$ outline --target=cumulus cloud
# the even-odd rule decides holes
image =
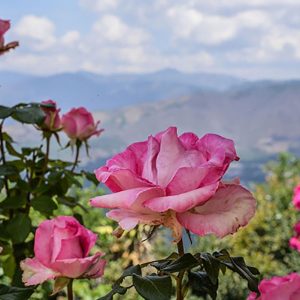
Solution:
[[[99,40],[101,40],[105,42],[127,44],[134,45],[138,45],[143,43],[150,37],[144,29],[129,26],[121,20],[121,19],[114,15],[105,15],[100,19],[94,23],[92,30],[93,30],[92,34]]]
[[[300,8],[300,0],[255,0],[251,1],[237,0],[212,0],[208,1],[190,0],[155,0],[151,2],[135,0],[122,1],[118,0],[77,0],[82,13],[80,21],[66,27],[55,24],[48,16],[24,15],[12,28],[13,38],[21,40],[21,47],[2,58],[0,68],[39,74],[49,74],[61,72],[70,72],[83,70],[99,73],[128,72],[142,72],[153,71],[164,68],[175,68],[185,71],[235,72],[245,76],[246,70],[253,72],[254,66],[257,73],[263,70],[266,74],[277,75],[269,70],[277,67],[279,75],[281,66],[288,64],[295,70],[300,64],[300,21],[297,13]]]
[[[167,12],[167,16],[169,19],[175,37],[186,39],[193,41],[197,41],[200,43],[210,45],[216,45],[225,42],[234,38],[244,29],[250,28],[251,29],[257,29],[261,30],[271,25],[271,22],[267,14],[258,10],[245,11],[234,15],[228,16],[205,14],[196,9],[183,6],[177,6],[170,8]]]
[[[56,43],[55,30],[55,26],[53,22],[47,18],[33,15],[27,15],[23,17],[19,21],[14,28],[15,35],[22,40],[24,39],[27,45],[30,45],[33,49],[42,51],[47,49],[51,47]]]
[[[119,1],[117,0],[80,0],[79,2],[82,6],[87,8],[93,11],[100,12],[101,12],[113,9],[117,7],[119,3]]]

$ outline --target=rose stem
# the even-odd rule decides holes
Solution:
[[[180,271],[176,280],[177,285],[176,288],[176,299],[179,300],[183,300],[184,298],[182,294],[182,282],[185,271]],[[177,243],[177,247],[179,256],[183,256],[184,254],[184,248],[182,239]]]
[[[67,294],[68,300],[73,300],[73,279],[70,279],[70,280],[67,286]]]
[[[71,172],[75,172],[74,171],[78,163],[79,156],[80,150],[80,144],[76,143],[76,151],[75,160],[73,166],[71,170]]]

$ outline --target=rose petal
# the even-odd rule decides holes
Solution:
[[[191,133],[187,132],[187,133],[182,134],[179,138],[183,145],[184,145],[185,149],[189,150],[193,149],[197,149],[197,145],[196,145],[199,138],[198,137],[198,136],[193,133]]]
[[[106,216],[118,222],[121,228],[125,230],[130,230],[140,223],[141,224],[156,225],[160,225],[164,223],[165,218],[166,217],[162,215],[157,213],[153,213],[149,212],[149,214],[136,211],[134,211],[126,209],[114,209],[112,210],[106,214]]]
[[[213,195],[214,195],[216,190],[218,186],[218,183],[213,183],[215,184],[208,185],[182,194],[170,196],[158,197],[149,199],[144,202],[144,205],[150,209],[157,212],[164,212],[170,209],[179,212],[184,212],[206,201]]]
[[[177,214],[178,221],[187,229],[196,234],[202,236],[209,234],[214,234],[219,237],[223,237],[228,234],[233,233],[241,226],[246,225],[253,216],[255,212],[256,201],[249,191],[239,185],[226,185],[223,187],[219,188],[214,196],[202,205],[197,207],[190,211]]]
[[[36,285],[42,283],[47,280],[52,279],[53,279],[60,276],[60,273],[54,271],[50,269],[45,266],[36,258],[28,258],[22,261],[21,260],[20,266],[23,271],[22,280],[26,287],[27,286]]]
[[[52,259],[52,254],[53,254],[52,250],[54,246],[53,243],[53,238],[54,222],[50,220],[46,220],[39,225],[36,231],[35,235],[34,248],[34,252],[37,259],[44,265],[48,267],[49,267]]]
[[[90,270],[94,265],[98,259],[99,257],[103,255],[103,254],[99,252],[94,255],[89,257],[76,259],[77,258],[60,260],[55,261],[52,265],[52,268],[57,271],[63,276],[70,278],[77,278],[83,276],[84,276],[85,273],[90,271]]]
[[[164,191],[160,188],[156,187],[151,187],[149,188],[137,188],[123,191],[116,193],[96,197],[90,200],[90,204],[95,207],[104,208],[112,208],[139,209],[146,210],[145,208],[143,209],[141,205],[145,200],[155,197],[164,195]],[[135,207],[131,206],[135,205]]]
[[[108,168],[104,166],[100,168],[95,171],[96,178],[101,182],[105,184],[112,192],[119,192],[121,191],[139,187],[146,187],[153,186],[153,184],[139,177],[130,170],[121,169],[121,170],[114,171],[112,172],[108,171]]]

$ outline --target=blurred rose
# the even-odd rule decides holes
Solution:
[[[64,115],[63,114],[62,121],[63,129],[70,139],[75,140],[77,139],[81,141],[85,141],[92,136],[95,135],[99,136],[103,129],[97,129],[97,127],[100,122],[95,123],[94,119],[91,113],[87,111],[83,106],[79,108],[74,108],[70,111]]]
[[[26,259],[21,262],[21,268],[23,271],[23,281],[26,286],[39,284],[49,279],[53,279],[58,277],[77,278],[97,278],[103,275],[105,264],[105,260],[101,259],[103,253],[98,252],[92,256],[88,256],[91,249],[95,244],[97,237],[96,235],[81,225],[74,217],[66,216],[60,216],[54,219],[45,221],[40,224],[35,234],[34,249],[35,257]]]
[[[290,239],[289,243],[291,248],[292,248],[300,252],[300,222],[299,222],[294,226],[294,230],[296,233],[296,235]]]
[[[42,109],[46,115],[46,117],[42,126],[41,126],[43,130],[45,130],[53,132],[57,131],[61,129],[61,122],[59,114],[60,110],[61,109],[57,109],[56,104],[56,102],[52,100],[48,100],[46,101],[42,101],[42,104],[47,105],[51,105],[51,107],[43,106],[41,106]]]
[[[107,216],[117,221],[123,229],[129,230],[135,227],[138,223],[154,225],[163,225],[172,229],[176,242],[181,238],[182,226],[194,233],[203,236],[211,233],[221,237],[234,232],[241,226],[245,226],[254,214],[256,203],[251,193],[236,183],[222,184],[221,179],[233,160],[238,160],[233,141],[214,134],[208,134],[199,139],[194,133],[185,133],[178,137],[176,127],[171,127],[165,131],[149,137],[147,141],[135,143],[129,146],[126,150],[107,161],[106,165],[95,171],[98,181],[105,183],[111,190],[113,194],[97,197],[91,200],[91,206],[111,209]]]
[[[256,293],[252,293],[248,296],[247,300],[256,300],[254,299],[261,300],[300,300],[300,275],[296,273],[292,273],[288,275],[281,277],[274,277],[270,279],[264,279],[260,282],[259,286],[259,290],[261,294],[257,299],[256,297]]]
[[[295,187],[293,197],[293,203],[296,209],[300,210],[300,185],[299,185]]]
[[[11,42],[5,45],[4,36],[5,33],[9,30],[10,26],[10,21],[8,20],[1,20],[0,18],[0,55],[7,51],[16,47],[19,45],[18,42],[14,41],[15,42]]]

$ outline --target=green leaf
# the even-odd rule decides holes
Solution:
[[[220,262],[214,257],[211,254],[207,253],[202,253],[201,256],[202,261],[204,268],[212,283],[215,284],[218,282],[218,279],[220,267]]]
[[[44,195],[45,196],[40,196],[33,199],[32,198],[31,205],[35,210],[36,210],[47,215],[52,215],[54,210],[58,208],[57,205],[51,197]]]
[[[6,142],[6,144],[5,142],[6,148],[8,152],[11,156],[13,156],[21,158],[23,157],[22,154],[16,151],[10,142]]]
[[[139,294],[147,300],[167,300],[171,299],[172,293],[172,284],[171,277],[169,276],[164,276],[150,275],[143,277],[139,275],[135,274],[133,276],[133,283],[135,288]]]
[[[15,196],[7,197],[5,200],[0,203],[0,208],[5,209],[15,209],[24,207],[26,204],[26,197],[25,199],[24,195],[20,194],[19,196]]]
[[[45,118],[45,114],[42,110],[38,105],[28,105],[24,106],[19,106],[15,107],[12,117],[16,120],[23,123],[30,124],[38,124],[38,125],[42,124]]]
[[[31,221],[29,217],[25,214],[21,213],[19,213],[11,220],[6,222],[6,231],[9,235],[14,244],[16,244],[24,242],[31,230]]]
[[[161,271],[169,273],[179,272],[183,270],[190,269],[200,264],[200,263],[192,254],[188,253],[187,253],[182,256],[161,269]]]
[[[11,254],[7,256],[7,258],[3,261],[2,265],[4,273],[4,274],[12,279],[15,272],[16,266],[16,262],[13,253],[9,253]],[[0,298],[1,300],[1,296]]]
[[[197,271],[199,272],[189,272],[188,277],[189,281],[189,285],[193,295],[203,298],[207,299],[206,298],[207,295],[210,295],[213,300],[215,300],[217,296],[218,282],[218,280],[215,284],[211,282],[209,277],[207,273],[202,271]]]
[[[14,109],[12,108],[0,105],[0,119],[4,119],[8,117],[13,113]]]
[[[12,287],[1,284],[0,285],[0,299],[3,300],[26,300],[31,298],[29,297],[33,294],[34,290],[33,289],[25,288]]]
[[[0,176],[8,176],[18,174],[18,170],[15,166],[11,165],[4,164],[6,165],[0,165]]]

